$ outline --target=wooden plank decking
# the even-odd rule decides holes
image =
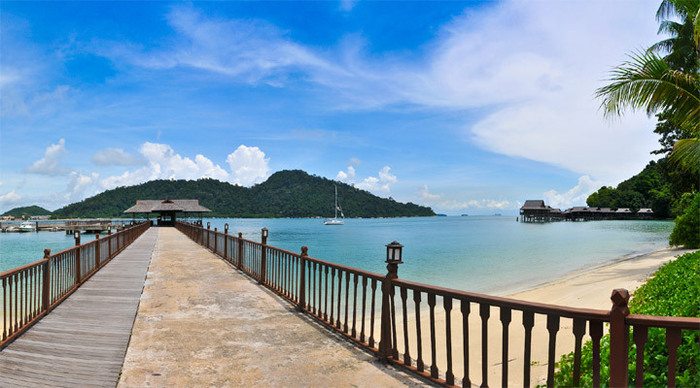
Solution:
[[[61,387],[116,386],[118,381],[151,258],[158,234],[152,227],[92,277],[58,307],[0,353],[0,387],[45,386]]]

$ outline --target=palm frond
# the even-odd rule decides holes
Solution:
[[[667,62],[652,52],[648,51],[630,55],[630,60],[625,62],[611,72],[610,84],[596,90],[596,96],[603,99],[601,106],[606,115],[620,115],[626,110],[644,110],[650,115],[660,111],[670,111],[674,119],[680,125],[688,121],[697,130],[700,124],[700,94],[697,74],[686,73],[670,69]]]
[[[683,169],[692,173],[700,173],[700,139],[696,138],[691,138],[687,139],[681,139],[676,142],[670,155],[669,158],[672,162],[678,164]]]
[[[648,50],[653,52],[660,53],[666,53],[671,52],[673,48],[676,41],[676,38],[670,38],[663,40],[656,43],[651,46]]]

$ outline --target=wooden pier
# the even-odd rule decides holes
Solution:
[[[573,352],[572,384],[578,386],[583,372],[595,385],[623,386],[643,383],[644,353],[652,357],[668,351],[668,386],[674,386],[679,363],[676,352],[685,335],[700,332],[700,318],[632,315],[627,307],[629,293],[623,289],[613,290],[610,309],[587,309],[553,305],[462,291],[400,279],[397,272],[402,261],[402,245],[394,241],[386,246],[387,274],[369,272],[310,257],[305,246],[297,253],[267,245],[268,229],[262,228],[259,242],[223,231],[191,223],[175,222],[176,228],[150,228],[148,223],[137,224],[115,234],[65,250],[45,259],[1,274],[3,316],[0,359],[0,386],[114,386],[121,372],[123,385],[281,385],[292,380],[300,385],[312,378],[320,385],[353,384],[360,375],[366,384],[414,384],[381,365],[390,365],[430,384],[451,386],[471,384],[528,386],[539,383],[554,387],[556,363],[563,354]],[[649,328],[656,328],[665,334],[665,349],[644,348]],[[629,334],[631,327],[636,348],[636,377],[628,376]],[[592,341],[592,370],[583,371],[581,355],[585,341]],[[141,294],[157,235],[168,237],[158,244],[145,293]],[[609,326],[609,357],[604,357],[600,347]],[[517,330],[523,337],[509,335]],[[358,356],[360,350],[370,357]],[[609,371],[609,379],[600,371]]]
[[[151,229],[114,258],[111,262],[88,280],[61,304],[0,353],[0,387],[65,386],[116,386],[119,377],[151,257],[156,242],[157,230]]]

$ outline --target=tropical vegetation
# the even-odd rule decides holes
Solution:
[[[48,210],[36,205],[31,205],[33,206],[17,207],[9,210],[2,214],[2,216],[11,216],[17,218],[24,218],[28,217],[35,216],[51,215],[52,212]]]
[[[311,175],[301,170],[286,170],[275,173],[264,182],[249,188],[243,187],[212,179],[186,180],[156,180],[133,186],[116,188],[59,209],[53,212],[54,218],[77,217],[125,217],[124,211],[140,199],[198,199],[202,205],[213,211],[206,216],[219,217],[331,217],[334,213],[334,184],[338,189],[338,200],[346,215],[352,217],[382,217],[431,216],[435,215],[431,208],[410,203],[401,203],[389,198],[382,198],[350,185]]]
[[[630,313],[664,316],[700,317],[700,281],[689,281],[688,275],[700,273],[700,251],[683,255],[659,268],[649,280],[635,291],[629,305]],[[668,351],[665,342],[665,330],[656,328],[650,328],[645,346],[644,369],[644,386],[667,386]],[[700,340],[700,331],[683,331],[682,343],[677,351],[677,371],[676,384],[680,387],[700,387],[700,349],[697,345]],[[557,364],[557,371],[555,375],[555,386],[573,386],[573,366],[574,354],[570,353],[563,356]],[[592,344],[589,340],[582,348],[581,379],[580,386],[592,386]],[[633,344],[628,351],[629,366],[628,373],[630,387],[635,385],[633,379],[636,374],[636,348]],[[606,334],[601,340],[600,360],[609,360],[609,335]],[[609,369],[603,365],[601,369],[601,381],[607,381],[609,377]],[[634,343],[630,335],[630,345]]]
[[[698,71],[700,67],[700,0],[663,0],[656,14],[659,25],[659,33],[669,35],[665,39],[651,46],[648,50],[631,54],[630,59],[612,71],[610,83],[597,91],[597,96],[602,98],[602,108],[607,115],[620,115],[626,110],[644,110],[648,115],[656,114],[658,120],[655,132],[661,135],[660,143],[662,147],[657,153],[667,154],[669,174],[688,174],[686,188],[678,190],[661,182],[653,191],[641,192],[636,195],[625,187],[617,192],[608,188],[596,194],[590,202],[601,203],[605,200],[617,201],[617,197],[629,198],[634,204],[654,201],[666,211],[671,209],[670,214],[677,216],[676,228],[697,227],[697,223],[689,223],[687,219],[700,217],[697,212],[691,213],[692,209],[677,209],[684,193],[698,190],[697,184],[700,171],[700,79]],[[675,236],[698,236],[700,229],[682,232],[676,232]],[[673,240],[674,244],[690,246],[692,242],[680,237]]]

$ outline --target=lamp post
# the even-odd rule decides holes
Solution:
[[[75,285],[79,285],[81,281],[81,260],[80,237],[80,231],[74,231],[74,236],[76,248],[75,255]]]
[[[392,280],[398,278],[398,265],[402,263],[402,245],[395,240],[386,245],[386,253],[387,273],[385,277],[382,281],[382,300],[381,323],[380,333],[379,356],[381,362],[388,362],[388,358],[392,356],[397,357],[396,352],[392,352],[392,327],[393,299],[394,292],[393,287]]]
[[[229,224],[227,223],[225,223],[224,228],[224,248],[223,255],[225,260],[228,260],[228,236]]]

